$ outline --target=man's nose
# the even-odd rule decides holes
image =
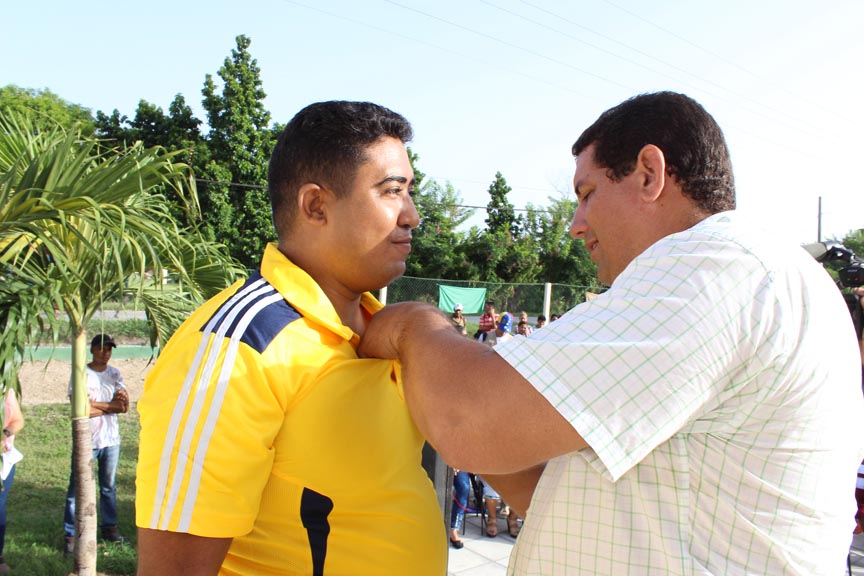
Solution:
[[[402,227],[407,227],[412,230],[418,227],[420,222],[420,218],[412,197],[407,195],[400,217],[399,225]]]
[[[581,205],[577,209],[570,224],[569,233],[574,239],[584,238],[587,231],[587,222],[584,216],[584,211]]]

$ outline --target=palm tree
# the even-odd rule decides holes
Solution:
[[[90,463],[92,454],[85,366],[87,349],[86,325],[105,300],[130,297],[143,304],[151,326],[151,345],[163,343],[193,306],[230,283],[239,271],[221,246],[206,241],[193,230],[181,229],[169,212],[169,198],[196,216],[197,199],[191,170],[160,148],[145,149],[140,143],[121,150],[104,148],[98,140],[81,136],[81,131],[35,125],[26,116],[0,115],[0,332],[0,386],[18,388],[17,373],[27,347],[48,333],[56,345],[59,338],[59,316],[69,321],[72,354],[72,421],[77,503],[75,564],[80,575],[95,574],[96,562],[95,488]],[[177,274],[181,290],[162,290],[162,272],[168,269]]]

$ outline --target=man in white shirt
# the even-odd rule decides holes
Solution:
[[[92,438],[93,457],[98,463],[98,481],[99,485],[101,530],[103,539],[111,542],[122,543],[126,539],[120,534],[117,524],[116,484],[115,480],[120,448],[120,434],[117,413],[127,413],[129,404],[128,393],[121,374],[117,368],[108,365],[116,344],[110,335],[98,334],[91,341],[92,360],[87,366],[86,371],[88,395],[90,402],[90,419]],[[72,554],[74,550],[75,526],[75,485],[74,461],[67,492],[64,516],[65,554]],[[73,394],[70,381],[69,395]]]
[[[482,473],[512,506],[528,515],[510,560],[510,574],[631,574],[635,575],[838,574],[843,569],[853,526],[855,471],[864,451],[856,425],[863,408],[857,347],[846,305],[828,276],[804,250],[778,241],[745,222],[735,211],[734,181],[728,152],[720,127],[700,105],[684,95],[665,92],[637,96],[604,113],[572,146],[577,165],[573,186],[579,203],[570,234],[583,240],[608,291],[577,307],[530,337],[514,339],[493,349],[458,340],[439,311],[418,303],[395,304],[374,318],[360,348],[367,355],[402,359],[406,398],[419,429],[450,465]],[[472,365],[470,377],[458,371]]]

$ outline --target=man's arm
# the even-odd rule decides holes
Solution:
[[[399,358],[402,362],[406,401],[420,431],[451,466],[484,474],[513,474],[544,463],[553,457],[585,448],[587,444],[577,432],[538,391],[491,348],[462,336],[452,329],[447,318],[433,306],[414,302],[391,305],[374,315],[360,344],[360,355],[387,358]]]
[[[138,528],[138,576],[212,576],[217,574],[232,541],[232,538],[213,538],[201,537],[189,534]]]
[[[124,389],[118,389],[110,402],[104,402],[90,401],[90,418],[111,414],[124,413],[128,412],[128,392]]]
[[[527,514],[530,502],[537,484],[545,467],[544,463],[519,472],[508,475],[496,475],[484,474],[483,479],[489,483],[503,498],[507,503],[520,517],[525,518]]]
[[[12,390],[7,390],[5,401],[5,408],[8,415],[4,422],[3,434],[0,438],[2,441],[2,452],[6,452],[11,447],[7,444],[7,440],[17,434],[24,426],[24,422],[23,415],[18,402],[16,393]]]

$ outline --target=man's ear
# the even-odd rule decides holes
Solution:
[[[302,221],[316,226],[326,224],[327,220],[327,206],[332,194],[329,190],[315,183],[308,183],[301,186],[297,193],[298,213],[298,218]]]
[[[665,156],[660,148],[652,144],[648,144],[641,149],[637,157],[635,171],[638,175],[640,184],[642,188],[644,196],[651,201],[655,200],[659,197],[665,186],[667,177],[666,170]]]

